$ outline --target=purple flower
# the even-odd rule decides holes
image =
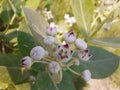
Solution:
[[[32,64],[32,59],[28,56],[27,56],[21,59],[21,65],[26,68],[30,68]]]
[[[70,48],[69,44],[65,44],[63,45],[61,44],[57,46],[56,51],[56,55],[59,61],[60,60],[62,62],[66,62],[70,60],[72,58],[73,52]]]
[[[73,43],[74,42],[76,38],[74,32],[70,31],[66,33],[65,33],[64,37],[65,41],[69,43]]]
[[[84,61],[88,61],[92,56],[89,52],[89,50],[87,49],[85,50],[78,50],[78,55],[80,59]]]

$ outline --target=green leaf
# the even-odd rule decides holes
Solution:
[[[19,56],[8,54],[2,54],[4,55],[0,55],[0,81],[4,82],[5,83],[10,83],[14,82],[16,84],[24,82],[26,82],[27,78],[28,80],[29,73],[26,69],[26,71],[21,68],[20,64],[20,60],[21,56]]]
[[[44,66],[47,66],[41,63],[33,63],[33,66],[32,64],[31,69],[37,72],[44,71],[45,71],[45,69],[46,67]]]
[[[26,19],[31,31],[34,38],[38,45],[40,45],[46,49],[50,51],[51,51],[51,47],[47,45],[45,45],[43,41],[44,37],[46,37],[45,30],[47,29],[45,28],[49,26],[48,22],[44,20],[44,18],[36,12],[31,10],[32,9],[24,8],[23,9]]]
[[[0,66],[13,67],[20,67],[20,60],[21,56],[19,56],[8,54],[3,54],[1,55],[0,56]]]
[[[48,73],[46,72],[42,72],[44,73],[39,73],[38,77],[37,78],[37,85],[39,90],[76,90],[74,86],[73,82],[70,76],[66,74],[68,73],[64,72],[63,71],[63,76],[62,81],[58,84],[54,84],[51,79]]]
[[[73,82],[71,77],[65,72],[63,70],[63,76],[62,80],[58,85],[57,83],[57,87],[60,89],[58,90],[76,90]]]
[[[35,10],[36,9],[37,9],[39,5],[41,0],[28,0],[25,5],[25,7],[27,7]]]
[[[118,48],[120,48],[120,37],[102,37],[104,38],[92,39],[90,41],[91,43],[99,45],[108,46]]]
[[[1,12],[0,17],[4,23],[8,24],[10,21],[13,15],[14,14],[12,10],[5,10]]]
[[[38,90],[59,90],[57,86],[53,83],[48,73],[49,72],[41,72],[43,73],[39,73],[37,79],[36,83],[38,88]]]
[[[76,19],[78,25],[81,31],[84,36],[88,36],[89,32],[90,34],[91,24],[93,20],[93,15],[94,7],[93,0],[72,0],[72,7],[74,15]]]
[[[18,31],[18,45],[20,49],[20,50],[24,56],[29,56],[31,49],[36,46],[36,45],[32,36],[28,33],[20,31]]]
[[[29,73],[26,71],[22,71],[22,69],[21,68],[13,67],[7,67],[9,68],[2,66],[0,66],[0,81],[4,82],[5,83],[10,83],[14,82],[15,84],[19,84],[27,81],[28,79]]]
[[[119,64],[119,60],[118,56],[111,53],[101,48],[97,47],[91,47],[93,46],[89,47],[90,51],[90,52],[93,56],[92,57],[89,61],[81,61],[81,62],[80,66],[76,67],[73,67],[74,70],[78,72],[82,72],[83,70],[88,69],[90,70],[92,74],[92,78],[99,79],[101,79],[109,76],[114,73],[117,68],[118,68]]]

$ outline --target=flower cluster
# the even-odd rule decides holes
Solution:
[[[51,48],[51,52],[54,54],[51,56],[49,51],[48,53],[43,47],[39,46],[33,47],[30,53],[30,56],[27,56],[22,59],[21,60],[21,65],[25,68],[30,68],[34,62],[38,62],[43,63],[48,65],[48,70],[52,78],[53,82],[58,83],[62,80],[62,68],[65,67],[69,70],[74,73],[76,71],[73,71],[70,67],[73,65],[79,66],[80,64],[80,60],[87,61],[92,57],[92,56],[87,48],[87,44],[84,40],[80,38],[76,38],[76,36],[74,32],[72,31],[68,31],[68,32],[64,34],[63,38],[65,43],[56,43],[55,40],[55,36],[56,36],[58,31],[58,27],[53,23],[51,23],[49,28],[48,26],[45,31],[46,35],[46,36],[43,40],[44,44],[47,44],[49,46],[53,46],[55,47]],[[81,76],[87,81],[90,80],[91,76],[91,72],[88,70],[84,70],[82,74],[78,74]],[[74,53],[78,53],[76,57],[73,57]]]
[[[72,16],[71,18],[69,14],[65,14],[64,16],[65,22],[66,23],[71,27],[75,22],[76,24],[76,20],[75,17]]]
[[[55,18],[54,17],[52,14],[52,12],[47,10],[47,8],[45,8],[43,12],[45,16],[48,20]]]

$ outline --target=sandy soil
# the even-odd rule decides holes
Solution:
[[[88,82],[89,84],[89,86],[84,89],[86,90],[120,90],[120,88],[116,88],[118,87],[112,86],[114,85],[110,83],[112,83],[108,77],[107,79],[95,80],[97,79],[92,79]]]

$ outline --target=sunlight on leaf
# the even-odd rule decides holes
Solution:
[[[102,37],[104,38],[92,39],[90,41],[91,43],[99,45],[112,47],[116,48],[120,48],[120,37]]]
[[[88,36],[88,34],[89,34],[91,30],[90,29],[93,18],[93,11],[94,9],[93,0],[72,0],[72,7],[74,15],[77,21],[77,23],[81,31],[84,36]]]

